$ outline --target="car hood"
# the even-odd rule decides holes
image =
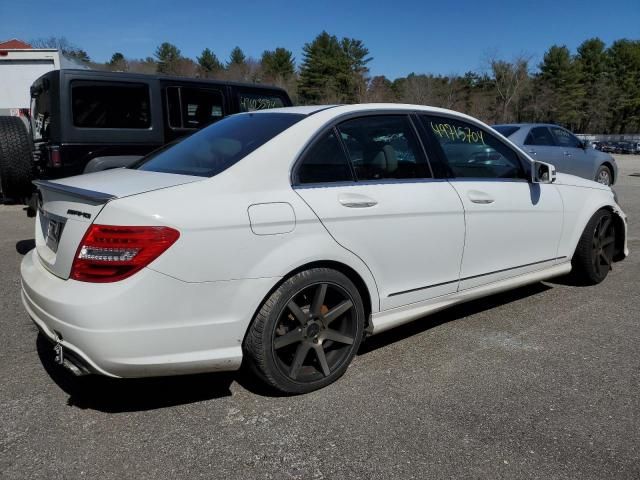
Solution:
[[[573,175],[565,173],[557,172],[556,175],[556,179],[555,183],[559,185],[566,185],[579,187],[596,189],[605,190],[610,190],[610,187],[601,184],[597,182]]]

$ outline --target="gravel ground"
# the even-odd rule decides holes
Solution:
[[[39,339],[19,299],[19,262],[32,243],[33,219],[27,219],[19,206],[0,206],[0,352],[0,479],[100,478],[342,479],[347,478],[527,478],[562,479],[640,478],[640,248],[640,157],[618,156],[622,176],[616,187],[621,203],[630,218],[630,257],[617,265],[603,284],[593,287],[575,287],[562,280],[538,284],[454,308],[368,340],[343,378],[332,386],[306,396],[272,397],[244,373],[218,374],[150,380],[114,381],[96,377],[73,378],[53,364],[50,345]]]

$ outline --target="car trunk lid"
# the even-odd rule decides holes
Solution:
[[[203,180],[205,178],[199,177],[126,169],[116,169],[53,181],[38,180],[34,182],[38,190],[38,210],[36,218],[35,235],[36,250],[43,265],[53,274],[64,279],[69,278],[72,265],[79,245],[87,230],[107,203],[116,199]]]

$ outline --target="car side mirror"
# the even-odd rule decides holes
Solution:
[[[556,172],[555,167],[551,164],[543,162],[537,161],[533,161],[532,168],[532,177],[531,179],[532,183],[548,184],[555,182],[556,178]]]

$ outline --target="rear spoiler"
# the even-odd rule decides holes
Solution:
[[[107,193],[84,189],[50,181],[44,180],[36,180],[32,182],[38,189],[42,188],[48,190],[62,193],[83,199],[93,201],[99,203],[105,203],[118,197]]]

